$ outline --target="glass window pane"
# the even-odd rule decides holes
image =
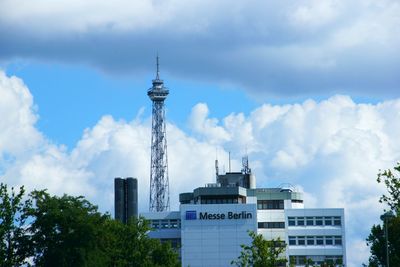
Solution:
[[[325,244],[328,245],[333,245],[333,237],[331,236],[326,236],[325,239]]]
[[[296,245],[296,237],[292,236],[289,236],[289,245]]]
[[[304,225],[304,217],[298,217],[297,220],[297,225],[302,226]]]
[[[332,225],[332,217],[324,217],[325,226],[326,225]]]
[[[279,200],[279,209],[284,209],[284,201],[283,200]]]
[[[340,226],[341,224],[341,218],[339,217],[334,217],[334,225],[336,226]]]
[[[298,245],[305,245],[305,237],[303,236],[299,236],[297,242],[298,240]]]
[[[315,236],[308,236],[307,239],[307,245],[314,245],[315,244],[314,237]]]
[[[335,245],[342,245],[342,240],[341,236],[335,236]]]
[[[317,226],[319,226],[323,225],[323,222],[322,217],[316,217],[316,220],[315,221]]]
[[[317,236],[316,239],[316,244],[319,245],[323,245],[323,237],[321,236]]]
[[[311,226],[314,225],[314,218],[312,217],[306,217],[306,224],[307,226]]]

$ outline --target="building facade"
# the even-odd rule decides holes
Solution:
[[[197,188],[192,192],[180,194],[180,211],[157,213],[147,213],[141,214],[151,221],[153,230],[150,234],[151,237],[170,242],[179,250],[183,266],[230,266],[231,262],[240,255],[241,245],[252,243],[247,231],[253,231],[262,235],[266,240],[279,239],[287,244],[284,256],[295,266],[305,266],[307,260],[311,260],[316,264],[327,262],[333,263],[339,266],[346,266],[345,230],[344,223],[344,210],[340,208],[336,209],[310,209],[304,208],[302,194],[294,189],[289,187],[269,188],[255,188],[255,178],[251,171],[217,175],[217,183],[209,184],[204,187]]]

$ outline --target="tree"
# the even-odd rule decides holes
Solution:
[[[106,247],[107,249],[107,254],[110,255],[110,261],[108,266],[153,266],[155,267],[160,266],[174,267],[180,266],[180,264],[177,253],[172,249],[169,243],[162,243],[158,240],[149,238],[147,234],[150,230],[149,222],[142,217],[138,218],[131,218],[126,225],[114,220],[108,222],[106,227],[109,234]]]
[[[385,226],[388,232],[389,256],[389,260],[390,266],[400,266],[400,181],[399,177],[400,171],[400,163],[397,163],[393,170],[390,169],[378,172],[377,182],[382,183],[386,186],[388,193],[381,196],[379,201],[388,205],[390,211],[394,212],[394,217],[389,220],[384,220],[382,225],[373,225],[370,234],[366,240],[367,244],[370,248],[371,255],[370,257],[368,266],[373,267],[382,266],[387,266],[386,257],[386,239],[384,233]]]
[[[45,190],[32,192],[28,195],[27,200],[23,201],[25,191],[22,186],[17,194],[12,187],[10,194],[5,185],[0,184],[0,267],[8,267],[34,264],[36,266],[53,266],[62,267],[67,266],[126,267],[130,266],[175,267],[180,266],[178,255],[171,247],[169,243],[162,243],[156,239],[152,239],[147,235],[150,230],[148,221],[143,218],[134,218],[125,225],[118,221],[111,219],[110,214],[101,214],[96,206],[92,204],[81,196],[77,197],[66,195],[59,197],[48,194]]]
[[[61,197],[51,196],[45,191],[33,191],[30,195],[33,201],[34,206],[29,209],[28,214],[34,219],[28,230],[32,233],[32,241],[34,248],[34,253],[33,260],[36,266],[101,266],[107,257],[99,245],[102,232],[102,226],[109,216],[98,212],[96,207],[82,197],[74,197],[66,195]]]
[[[30,237],[27,230],[27,221],[28,217],[25,212],[31,205],[30,200],[23,200],[25,191],[22,185],[16,193],[13,187],[11,188],[11,192],[9,193],[6,185],[2,183],[0,185],[0,266],[20,266],[27,263],[27,260],[31,253]]]
[[[284,253],[286,245],[279,238],[276,240],[265,240],[261,234],[257,234],[253,231],[249,231],[249,235],[252,239],[251,245],[241,245],[242,249],[240,255],[237,259],[232,261],[231,264],[242,267],[252,266],[257,267],[269,267],[284,266],[287,261],[282,255]]]
[[[400,181],[399,177],[400,171],[400,162],[396,163],[398,164],[394,168],[394,170],[389,169],[382,172],[378,173],[377,182],[379,183],[383,182],[385,185],[387,189],[389,194],[387,195],[382,195],[379,201],[382,203],[386,203],[390,208],[393,211],[398,215],[399,215],[400,207]]]

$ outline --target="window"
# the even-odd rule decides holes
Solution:
[[[324,217],[325,226],[326,225],[332,225],[332,217]]]
[[[291,226],[295,226],[295,217],[288,217],[288,225]]]
[[[285,223],[283,222],[259,222],[258,224],[258,228],[277,229],[280,228],[285,228]]]
[[[303,200],[293,199],[290,201],[293,203],[303,203]]]
[[[286,247],[286,245],[285,241],[275,241],[274,240],[273,245],[275,248],[282,247]]]
[[[170,220],[170,227],[173,228],[178,228],[178,221],[176,220]]]
[[[315,225],[320,226],[324,225],[323,224],[323,218],[321,217],[316,217],[315,221]]]
[[[333,244],[338,245],[342,245],[342,237],[340,236],[336,236],[335,235],[334,240],[335,243]]]
[[[298,217],[297,220],[297,225],[302,226],[304,226],[304,217]]]
[[[333,245],[337,246],[341,246],[342,244],[342,236],[290,236],[288,237],[289,243],[289,245],[294,246],[316,246],[314,245],[321,246],[325,245],[328,246],[333,246]]]
[[[298,256],[297,261],[298,259],[298,264],[300,265],[304,265],[306,262],[306,256]]]
[[[161,228],[166,229],[164,228],[169,228],[169,221],[167,220],[162,220],[161,223]]]
[[[340,226],[341,224],[341,218],[339,217],[334,217],[334,225],[336,226]]]
[[[283,200],[259,200],[258,199],[257,204],[258,209],[284,209],[284,204]]]
[[[159,220],[153,220],[151,224],[151,228],[156,229],[160,228],[159,224]]]
[[[267,224],[267,228],[285,228],[284,222],[268,222]]]
[[[307,226],[311,226],[314,225],[314,217],[306,217],[306,224]]]
[[[308,236],[307,239],[307,245],[314,245],[315,243],[314,236]]]

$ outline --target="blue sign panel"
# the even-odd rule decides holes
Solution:
[[[197,219],[197,215],[196,211],[186,211],[186,220],[195,220]]]

